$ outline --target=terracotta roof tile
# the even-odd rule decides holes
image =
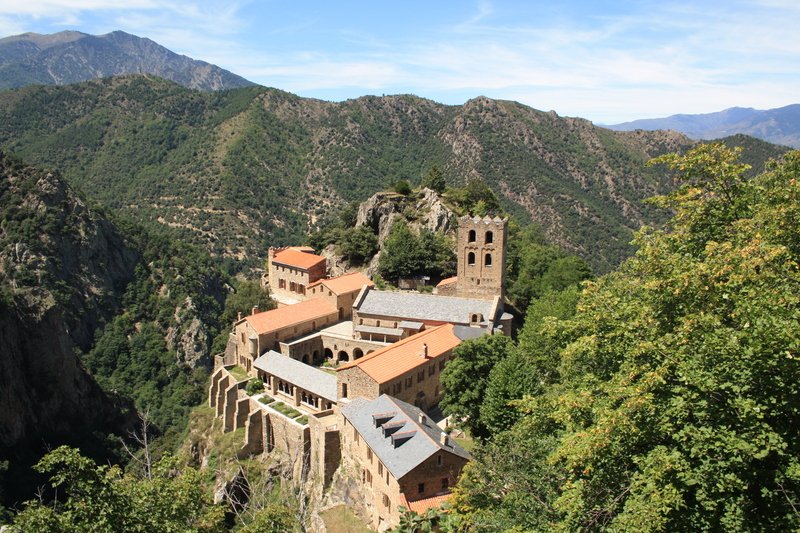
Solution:
[[[339,367],[337,371],[358,366],[378,383],[385,383],[441,355],[459,345],[462,341],[453,333],[454,327],[451,323],[438,326],[430,327],[422,332],[403,339],[398,342],[382,348],[362,358]],[[423,345],[427,345],[427,357],[422,358]]]
[[[359,291],[365,285],[374,286],[373,282],[366,276],[360,272],[354,272],[349,274],[327,279],[319,280],[309,285],[307,289],[315,286],[321,284],[325,286],[335,294],[340,295],[347,293]]]
[[[458,279],[456,275],[452,277],[446,278],[441,280],[436,286],[436,287],[440,287],[452,284],[457,282]]]
[[[289,248],[274,254],[272,262],[303,269],[309,269],[321,263],[326,261],[325,257],[314,254],[296,250],[296,249]]]
[[[453,493],[448,493],[434,496],[429,498],[421,499],[414,501],[408,501],[408,500],[404,493],[401,493],[401,504],[406,506],[410,510],[418,514],[423,514],[428,510],[434,508],[439,508],[450,499]]]
[[[323,299],[318,298],[248,316],[244,318],[259,335],[277,331],[287,327],[312,320],[339,313],[335,306]]]

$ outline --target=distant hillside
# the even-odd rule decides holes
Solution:
[[[664,118],[645,119],[608,126],[608,128],[619,131],[648,130],[672,130],[680,132],[694,139],[714,139],[739,134],[744,134],[777,144],[800,148],[800,103],[775,109],[765,110],[734,107],[716,113],[689,115],[679,114]]]
[[[480,178],[498,194],[504,207],[522,220],[539,222],[550,240],[586,258],[598,273],[611,269],[630,253],[631,230],[660,219],[657,211],[641,200],[672,187],[662,169],[646,168],[644,163],[657,154],[684,149],[694,144],[684,136],[669,132],[613,132],[581,119],[558,117],[517,103],[478,97],[461,106],[447,106],[413,96],[364,97],[337,103],[302,98],[274,89],[255,87],[211,93],[194,92],[160,79],[132,76],[59,87],[31,87],[0,93],[0,144],[31,161],[60,167],[69,181],[99,203],[205,247],[212,254],[261,265],[268,246],[299,242],[307,230],[349,203],[365,199],[404,177],[415,186],[432,165],[440,167],[451,186]]]
[[[207,91],[237,88],[253,85],[252,82],[214,65],[177,54],[150,40],[118,31],[104,35],[96,36],[74,31],[64,31],[50,35],[27,33],[0,39],[0,89],[17,88],[32,84],[61,85],[118,75],[133,74],[150,74],[173,81],[185,87]]]

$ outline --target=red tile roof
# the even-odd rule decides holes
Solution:
[[[456,275],[452,277],[446,278],[441,280],[436,286],[436,287],[440,287],[455,283],[456,283],[458,279]]]
[[[340,295],[347,293],[359,291],[365,285],[374,286],[373,282],[366,276],[360,272],[356,272],[328,279],[319,280],[308,285],[307,290],[317,285],[322,284],[334,293]]]
[[[244,317],[245,319],[256,332],[260,335],[276,331],[305,322],[323,318],[333,314],[339,315],[336,306],[323,299],[317,298]]]
[[[439,508],[451,498],[452,492],[414,501],[408,501],[404,493],[401,493],[401,504],[406,506],[410,510],[420,515],[425,513],[428,509],[435,508]]]
[[[385,383],[447,352],[460,344],[461,340],[453,333],[453,324],[444,324],[439,326],[430,327],[423,331],[380,349],[364,357],[339,367],[337,371],[358,366],[378,383]],[[427,348],[427,357],[422,357],[424,344]]]
[[[289,248],[274,254],[272,262],[307,270],[317,265],[326,261],[325,257],[314,254],[296,250],[296,249]]]

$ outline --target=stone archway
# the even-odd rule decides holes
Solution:
[[[321,362],[319,358],[320,357],[319,352],[319,350],[314,350],[312,356],[312,363],[314,364],[318,364]]]
[[[309,364],[309,356],[308,354],[304,354],[302,358],[302,362],[306,364]]]
[[[325,348],[324,351],[324,356],[326,360],[332,361],[334,357],[333,351],[329,348]]]
[[[353,351],[353,359],[355,360],[361,358],[364,354],[361,348],[356,347]]]
[[[344,361],[346,362],[350,360],[349,354],[345,351],[343,350],[338,352],[338,361],[340,362]]]

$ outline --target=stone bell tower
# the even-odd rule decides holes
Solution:
[[[489,300],[499,295],[502,303],[505,296],[505,271],[508,219],[485,217],[474,217],[464,216],[459,219],[457,243],[457,271],[456,296]]]

